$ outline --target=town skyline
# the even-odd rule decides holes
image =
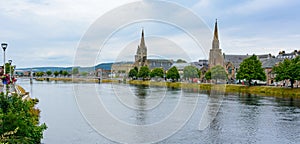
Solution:
[[[8,43],[7,55],[7,59],[12,59],[14,63],[20,68],[25,67],[58,66],[65,67],[72,66],[77,46],[80,39],[88,27],[92,23],[99,17],[108,11],[133,1],[120,1],[107,3],[103,1],[98,2],[94,1],[88,2],[78,1],[77,3],[71,2],[47,1],[43,2],[33,1],[11,1],[7,2],[1,1],[1,6],[3,11],[0,18],[4,20],[3,26],[0,29],[0,41]],[[279,51],[291,52],[295,50],[299,50],[300,44],[296,42],[300,37],[300,31],[298,26],[300,21],[296,14],[300,2],[292,0],[288,1],[279,0],[273,1],[268,0],[245,2],[227,2],[201,0],[203,1],[198,1],[184,2],[176,1],[177,4],[185,7],[193,12],[203,20],[211,31],[213,31],[213,23],[217,17],[219,26],[220,46],[223,53],[236,54],[266,54],[270,53],[276,56]],[[141,29],[145,28],[146,44],[150,50],[161,44],[157,37],[162,38],[170,43],[174,42],[181,42],[180,46],[189,51],[190,45],[185,41],[180,41],[183,37],[181,31],[169,25],[163,25],[158,23],[144,22],[140,22],[126,27],[120,30],[115,36],[110,47],[117,47],[123,44],[123,48],[127,46],[129,42],[135,52],[140,36]],[[113,62],[121,51],[112,52],[109,57],[104,57],[100,59],[104,62]],[[195,61],[199,59],[208,59],[195,54],[191,56],[191,60]],[[174,60],[179,56],[174,52]],[[149,1],[143,1],[146,5]],[[3,57],[3,51],[0,56]],[[69,9],[69,4],[72,4]],[[152,38],[157,40],[151,40]]]

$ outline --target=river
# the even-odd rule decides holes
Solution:
[[[136,86],[121,84],[116,85],[108,84],[76,84],[60,82],[42,82],[34,81],[31,86],[28,80],[19,80],[18,83],[28,91],[30,92],[31,96],[39,99],[39,103],[37,106],[41,111],[41,122],[46,124],[48,128],[44,133],[44,137],[42,143],[50,144],[65,143],[80,144],[93,143],[117,143],[120,139],[124,142],[137,143],[146,142],[169,143],[204,143],[202,144],[212,143],[300,143],[300,100],[282,99],[271,97],[264,97],[249,95],[226,95],[216,103],[209,105],[205,105],[210,101],[211,97],[209,93],[199,93],[198,90],[187,90],[173,89],[158,87]],[[114,125],[107,125],[103,128],[108,128],[116,134],[111,137],[101,130],[93,120],[97,119],[100,127],[102,122],[109,122],[109,119],[103,115],[100,120],[94,112],[88,113],[92,110],[97,112],[94,106],[97,102],[89,100],[88,96],[96,94],[89,92],[88,88],[96,89],[97,96],[108,111],[118,120],[128,124],[141,126],[146,125],[151,127],[147,129],[136,127],[127,131],[123,128],[118,127],[118,124]],[[208,119],[212,121],[203,129],[199,129],[199,122],[203,120],[202,118],[205,108],[214,109],[213,114],[208,111]],[[82,104],[80,97],[77,97],[76,87],[84,88],[87,99],[87,103]],[[163,121],[167,121],[166,126],[159,129],[153,128],[154,134],[151,130],[152,126]],[[174,131],[169,137],[165,138],[159,137],[170,132]],[[179,111],[179,115],[173,116],[169,116],[175,111]],[[181,126],[180,121],[185,120],[185,116],[188,120]],[[85,107],[90,108],[88,111],[84,110]],[[182,101],[182,106],[177,105]],[[179,129],[175,130],[178,125]],[[130,98],[134,95],[134,99]]]

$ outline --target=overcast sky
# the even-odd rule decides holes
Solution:
[[[120,7],[135,1],[131,0],[115,0],[111,1],[97,0],[28,0],[0,0],[0,42],[8,42],[8,47],[6,53],[6,59],[12,59],[14,64],[18,67],[56,66],[72,66],[74,63],[74,57],[81,39],[91,26],[105,14]],[[300,18],[299,14],[300,0],[242,0],[238,1],[234,0],[192,0],[186,1],[174,0],[175,3],[189,10],[198,16],[207,26],[212,31],[216,17],[218,19],[219,35],[222,51],[226,54],[266,54],[270,53],[276,56],[281,49],[290,52],[296,49],[300,51]],[[187,55],[189,61],[195,61],[199,59],[207,59],[207,51],[195,51],[194,47],[196,46],[184,32],[173,25],[150,21],[142,21],[119,28],[108,40],[105,36],[107,42],[98,57],[95,63],[110,62],[117,60],[123,60],[119,55],[129,54],[123,58],[128,61],[132,56],[132,61],[140,38],[141,29],[145,28],[146,43],[149,54],[160,57],[176,59],[183,53],[182,59]],[[160,15],[162,10],[158,10],[158,14],[152,11],[145,11],[144,14]],[[156,5],[145,1],[144,6],[150,5],[154,7]],[[162,47],[176,47],[171,50],[166,49],[162,50]],[[163,11],[172,11],[172,9],[166,9]],[[3,57],[3,52],[0,52],[0,57]],[[95,33],[95,35],[101,36],[101,34]],[[100,46],[95,46],[100,50]],[[197,27],[191,29],[197,30]],[[116,16],[112,15],[112,19]]]

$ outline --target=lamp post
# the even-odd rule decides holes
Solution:
[[[4,74],[6,74],[5,67],[5,51],[8,45],[6,44],[8,43],[2,43],[1,46],[4,52],[3,56],[4,62]]]
[[[4,67],[4,74],[3,72],[4,76],[6,74],[5,69],[5,51],[7,47],[7,43],[2,43],[1,46],[4,52],[3,56],[4,60],[4,64],[3,69]],[[4,84],[3,91],[4,93],[6,91],[7,92],[7,90],[6,86]],[[5,89],[6,88],[6,90]]]

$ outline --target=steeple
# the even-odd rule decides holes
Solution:
[[[219,49],[219,43],[218,32],[217,19],[216,19],[214,31],[213,43],[212,44],[212,49]]]
[[[142,34],[141,38],[140,47],[145,47],[144,34],[144,29],[142,29]]]
[[[142,29],[142,32],[140,44],[139,43],[138,47],[135,57],[135,63],[134,65],[139,68],[140,66],[144,66],[146,65],[147,57],[147,48],[145,44],[144,35],[144,29]]]
[[[214,40],[218,40],[218,30],[217,23],[217,19],[216,19],[214,33]]]
[[[217,21],[216,19],[214,31],[213,35],[214,35],[212,43],[212,49],[210,50],[209,57],[209,67],[211,68],[217,65],[224,66],[224,56],[222,55],[222,51],[219,46],[218,28],[217,24]]]

